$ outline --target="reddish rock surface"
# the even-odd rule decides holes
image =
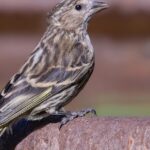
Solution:
[[[34,132],[23,141],[17,146],[16,150],[138,150],[136,149],[143,150],[150,150],[150,119],[146,118],[145,119],[131,118],[84,118],[80,118],[70,122],[66,125],[59,131],[58,126],[60,124],[50,124],[39,130]]]

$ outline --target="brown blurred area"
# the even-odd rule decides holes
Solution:
[[[104,115],[149,115],[150,111],[149,109],[150,103],[150,28],[150,0],[108,0],[110,8],[96,15],[91,21],[89,27],[89,31],[96,55],[96,67],[93,75],[86,87],[74,101],[68,106],[74,109],[93,106],[97,108],[99,114]],[[2,88],[13,74],[19,69],[37,44],[45,30],[46,26],[46,12],[50,10],[58,1],[48,0],[0,0],[0,87]],[[124,108],[125,113],[121,112]],[[129,114],[125,111],[130,112]]]

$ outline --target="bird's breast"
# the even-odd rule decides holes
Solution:
[[[61,34],[56,34],[53,38],[48,40],[49,45],[48,48],[49,46],[50,65],[56,66],[71,67],[76,67],[81,66],[84,64],[89,64],[92,60],[93,62],[94,55],[94,51],[88,35],[82,36],[75,33],[74,32],[70,33],[63,31],[61,31]]]

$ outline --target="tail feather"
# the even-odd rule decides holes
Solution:
[[[6,132],[7,128],[8,127],[3,127],[5,128],[0,128],[0,137]]]
[[[3,98],[4,98],[0,92],[0,106],[3,102]]]
[[[3,97],[2,94],[0,94],[0,101]]]

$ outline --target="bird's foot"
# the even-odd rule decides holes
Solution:
[[[78,112],[67,112],[65,113],[65,117],[62,118],[60,125],[60,130],[62,127],[62,126],[66,124],[70,121],[74,120],[74,119],[79,117],[83,117],[88,114],[91,113],[95,115],[96,115],[96,110],[95,109],[87,108],[89,109],[85,109]]]

